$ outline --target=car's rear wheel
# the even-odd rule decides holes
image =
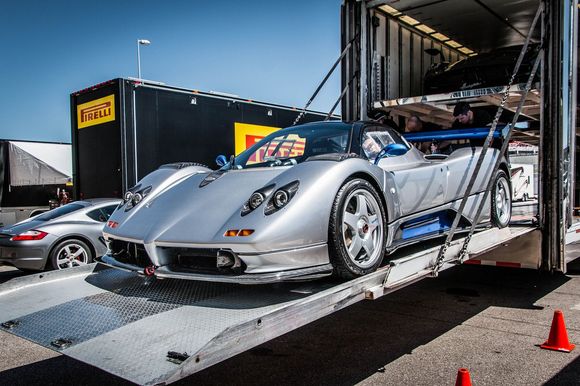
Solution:
[[[496,174],[492,190],[491,201],[491,213],[492,223],[499,228],[503,228],[509,225],[510,219],[511,219],[512,205],[511,186],[505,171],[499,170]]]
[[[375,271],[381,263],[385,254],[386,219],[384,207],[377,191],[369,182],[363,179],[353,179],[345,182],[337,194],[332,208],[329,225],[329,252],[335,275],[347,279],[358,277]]]
[[[52,251],[50,257],[51,267],[56,270],[89,264],[93,261],[93,257],[91,249],[86,243],[81,240],[75,239],[70,239],[62,242],[55,246]]]

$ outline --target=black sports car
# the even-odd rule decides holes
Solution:
[[[433,94],[450,92],[458,90],[466,90],[487,87],[507,85],[522,47],[518,45],[503,48],[469,57],[451,64],[444,62],[434,64],[426,73],[424,79],[424,94]],[[539,48],[538,44],[530,44],[514,83],[526,83]]]

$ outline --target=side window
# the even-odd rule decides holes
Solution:
[[[388,128],[383,126],[368,126],[363,129],[361,135],[361,148],[364,156],[370,160],[374,160],[380,151],[389,144],[396,143],[403,143],[401,139]]]
[[[114,212],[118,205],[116,203],[115,205],[111,205],[101,208],[101,209],[106,216],[107,220],[112,214]]]
[[[87,212],[87,216],[96,221],[101,222],[106,222],[109,218],[115,209],[116,209],[117,205],[110,205]]]
[[[86,213],[86,215],[94,221],[104,222],[107,220],[103,220],[104,215],[103,214],[100,209],[96,209]]]

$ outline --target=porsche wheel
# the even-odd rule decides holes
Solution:
[[[378,193],[370,183],[362,178],[346,181],[337,194],[332,208],[329,225],[329,251],[335,275],[347,279],[358,277],[375,271],[381,263],[385,252],[386,220],[385,211]]]
[[[69,239],[58,244],[52,251],[50,257],[51,267],[56,270],[92,263],[93,259],[91,250],[87,244],[80,240],[74,239]]]
[[[512,206],[511,186],[506,174],[503,170],[499,170],[496,174],[494,183],[491,194],[491,217],[493,225],[502,228],[508,226],[511,218]]]

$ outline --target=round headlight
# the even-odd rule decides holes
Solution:
[[[274,195],[274,197],[273,202],[276,208],[281,208],[287,204],[289,200],[289,196],[287,192],[284,190],[278,190]]]
[[[129,191],[127,191],[124,196],[124,200],[127,202],[131,201],[133,196],[133,193]]]
[[[262,193],[256,192],[257,193],[253,193],[249,200],[249,205],[252,210],[253,210],[260,206],[264,200],[264,197]]]
[[[132,201],[133,205],[137,205],[143,198],[143,196],[139,193],[135,193],[132,198]]]

